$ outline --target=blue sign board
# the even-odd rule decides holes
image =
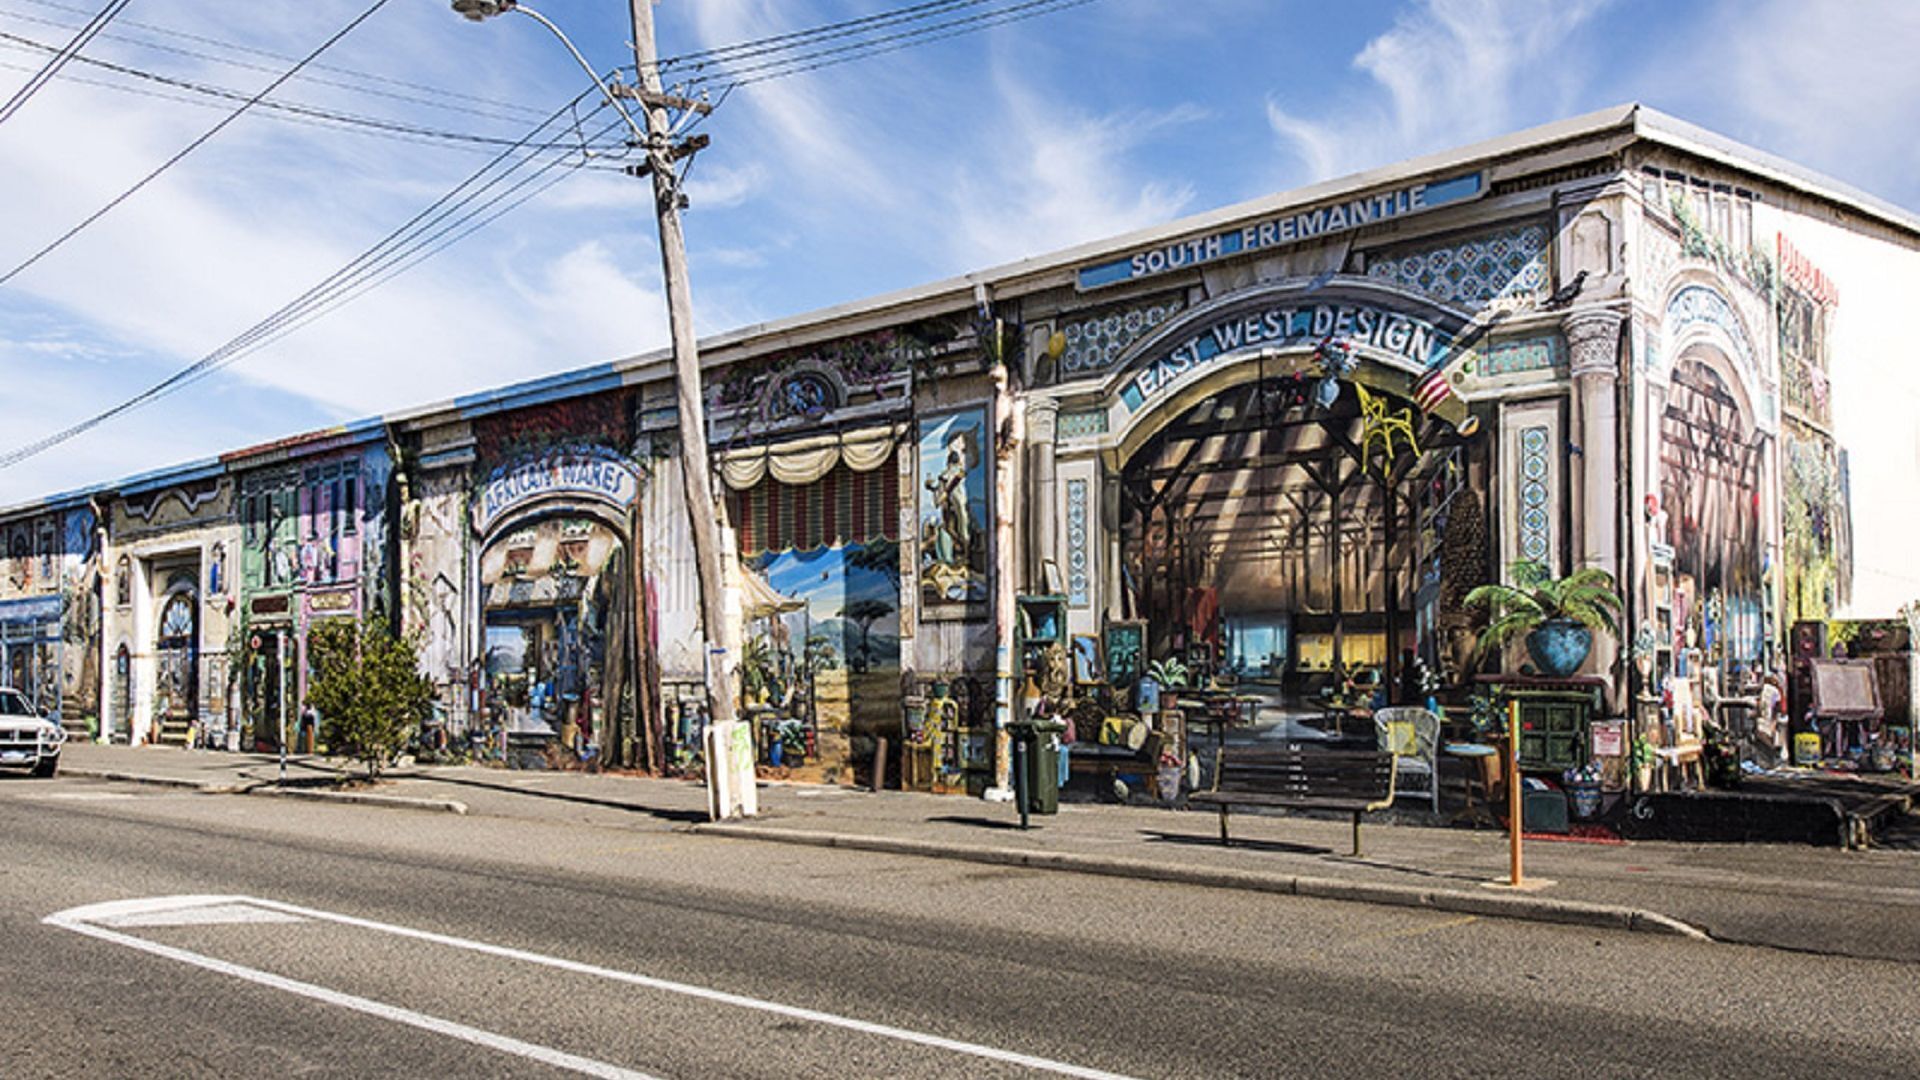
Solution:
[[[1113,260],[1079,269],[1077,286],[1083,291],[1118,284],[1268,248],[1282,246],[1357,229],[1368,224],[1395,219],[1480,197],[1485,191],[1484,173],[1472,172],[1448,178],[1404,186],[1353,199],[1288,212],[1251,223],[1243,227],[1159,245]]]

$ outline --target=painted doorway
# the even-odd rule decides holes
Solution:
[[[198,624],[195,592],[189,588],[171,592],[164,600],[155,634],[156,682],[154,710],[158,741],[171,745],[187,746],[197,713]]]
[[[489,746],[515,768],[598,768],[610,759],[627,762],[637,733],[632,688],[634,630],[628,548],[623,538],[605,522],[582,515],[558,515],[508,527],[481,556],[481,585]]]

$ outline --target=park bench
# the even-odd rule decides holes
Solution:
[[[1222,845],[1229,845],[1229,811],[1231,806],[1256,806],[1328,810],[1351,813],[1353,824],[1352,855],[1361,855],[1360,827],[1362,814],[1390,806],[1394,796],[1397,755],[1373,750],[1306,750],[1294,748],[1228,747],[1220,752],[1211,789],[1190,794],[1188,803],[1218,806]]]

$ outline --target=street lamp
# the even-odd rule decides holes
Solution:
[[[710,724],[706,770],[713,817],[730,817],[736,808],[749,815],[755,812],[752,741],[738,737],[730,669],[730,627],[724,601],[715,504],[712,491],[700,366],[694,330],[674,162],[705,144],[703,135],[675,147],[669,137],[668,107],[692,108],[705,113],[707,107],[663,94],[655,62],[651,0],[630,0],[638,88],[608,87],[557,24],[515,0],[451,0],[452,10],[475,23],[508,12],[518,12],[541,23],[562,42],[627,124],[636,146],[644,149],[654,190],[674,364],[682,473],[700,592],[702,621],[709,652],[706,674]],[[647,111],[643,127],[620,102],[622,95],[637,100]]]

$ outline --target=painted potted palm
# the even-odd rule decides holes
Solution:
[[[1591,651],[1593,632],[1599,629],[1618,636],[1617,614],[1624,608],[1611,574],[1597,568],[1585,568],[1559,578],[1552,577],[1541,563],[1521,560],[1510,567],[1511,584],[1490,584],[1476,587],[1464,598],[1467,606],[1488,608],[1493,619],[1479,637],[1482,652],[1493,652],[1523,634],[1528,655],[1542,674],[1561,678],[1575,673]]]

